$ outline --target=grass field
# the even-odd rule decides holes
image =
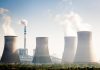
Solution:
[[[26,64],[0,64],[0,70],[100,70],[100,65],[98,64],[53,64],[43,65],[45,64],[41,65],[37,65],[31,64],[32,65],[28,64],[30,65]]]

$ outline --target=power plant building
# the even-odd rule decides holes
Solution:
[[[64,42],[65,40],[64,46],[64,50],[62,59],[62,63],[73,63],[75,56],[77,44],[76,43],[76,37],[74,36],[68,36],[64,37]]]
[[[18,52],[19,56],[23,57],[28,55],[28,49],[18,49]]]
[[[17,36],[5,36],[5,41],[3,53],[1,58],[1,62],[4,63],[20,63],[20,61],[16,47],[16,42]]]
[[[48,37],[37,37],[36,40],[36,48],[35,53],[33,59],[32,63],[33,62],[35,64],[47,64],[51,63],[51,59],[49,54],[48,45]]]
[[[24,49],[20,48],[19,50],[18,48],[19,59],[20,57],[20,63],[25,64],[32,64],[33,56],[29,55],[28,54],[28,49]]]
[[[76,56],[74,62],[77,63],[95,63],[97,61],[96,58],[94,50],[92,44],[92,32],[90,31],[80,31],[76,34],[78,34],[78,43],[77,47]]]

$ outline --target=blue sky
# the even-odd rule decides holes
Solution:
[[[50,17],[50,14],[54,15],[58,14],[62,14],[66,13],[71,10],[72,7],[73,9],[73,11],[77,13],[81,16],[84,21],[85,22],[93,26],[93,38],[95,49],[96,47],[97,54],[100,54],[99,49],[100,49],[99,45],[100,46],[99,42],[100,38],[99,35],[100,37],[99,29],[100,31],[99,25],[100,27],[100,1],[98,0],[72,0],[72,4],[73,2],[72,6],[69,5],[69,1],[71,1],[71,0],[39,0],[0,0],[0,8],[4,8],[9,10],[8,15],[10,15],[12,18],[12,26],[18,36],[21,38],[19,47],[23,48],[23,26],[18,24],[21,19],[23,18],[27,20],[28,20],[27,33],[27,37],[28,41],[27,44],[27,48],[30,50],[29,53],[30,54],[32,55],[33,53],[32,52],[35,47],[35,37],[42,36],[46,36],[50,38],[50,45],[49,43],[50,54],[60,58],[62,57],[62,54],[64,46],[63,41],[64,33],[62,27],[58,24],[53,21]],[[2,39],[3,37],[2,22],[0,22],[0,33]],[[2,20],[2,16],[0,14],[0,20]],[[0,45],[1,49],[3,46],[1,47]],[[98,56],[99,58],[100,56],[100,55]],[[57,44],[60,43],[59,45]],[[3,44],[2,42],[1,44]]]

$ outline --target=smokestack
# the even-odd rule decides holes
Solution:
[[[51,59],[49,54],[48,45],[48,37],[37,37],[36,40],[36,47],[35,54],[33,58],[33,61],[31,61],[35,64],[47,64],[51,63]]]
[[[26,26],[24,26],[24,49],[26,49]]]
[[[65,40],[65,45],[62,59],[62,63],[73,63],[76,51],[76,37],[74,36],[67,36],[63,39]]]
[[[28,21],[24,19],[22,19],[20,23],[24,26],[24,49],[26,49],[26,36],[27,32],[26,32]]]
[[[17,36],[5,36],[5,41],[3,53],[1,60],[2,63],[19,63],[20,61],[16,47],[16,42]]]
[[[93,50],[94,50],[92,44],[92,32],[90,31],[79,31],[78,34],[78,44],[76,54],[75,61],[73,62],[78,63],[91,63],[96,62],[96,57],[94,56],[95,54]]]
[[[21,49],[21,51],[18,51],[22,53],[21,51],[23,51],[23,56],[27,56],[28,55],[28,49],[26,48],[26,40],[27,40],[27,35],[26,35],[27,34],[27,24],[28,24],[28,21],[26,19],[22,19],[20,22],[24,26],[24,49]]]

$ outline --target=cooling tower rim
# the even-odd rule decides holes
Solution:
[[[64,38],[76,38],[76,36],[64,36]]]
[[[3,36],[6,37],[19,37],[17,36],[5,35],[7,36]]]
[[[25,50],[26,49],[28,48],[25,48],[25,49],[24,48],[18,48],[20,49],[18,50],[23,50],[23,49]]]
[[[49,38],[47,37],[35,37],[38,38]]]
[[[76,33],[79,35],[83,35],[81,36],[86,35],[92,35],[92,32],[90,31],[80,31]]]
[[[83,32],[82,33],[84,32],[87,33],[85,32],[90,33],[93,31],[80,31],[76,32],[79,33]]]

